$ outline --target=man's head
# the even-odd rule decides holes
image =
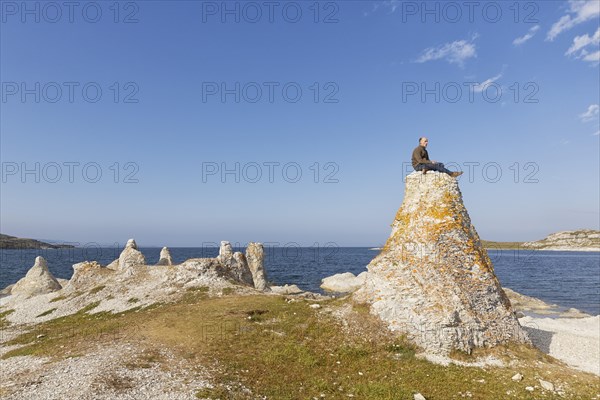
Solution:
[[[422,137],[420,138],[419,139],[419,145],[424,146],[422,147],[427,147],[428,143],[428,139],[426,137]]]

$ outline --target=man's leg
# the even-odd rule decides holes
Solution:
[[[417,171],[421,171],[425,174],[427,171],[431,171],[431,170],[440,172],[445,173],[451,176],[456,177],[462,174],[462,172],[453,172],[445,168],[444,164],[442,163],[429,163],[427,164],[418,164],[414,169]]]
[[[437,171],[445,173],[453,177],[457,177],[463,174],[463,172],[461,171],[455,172],[449,171],[451,170],[446,169],[443,163],[436,163],[438,167]]]
[[[430,164],[427,164],[427,169],[436,171],[448,174],[451,174],[452,172],[445,168],[445,167],[443,163],[434,163]]]
[[[418,164],[414,167],[415,171],[423,171],[421,172],[426,173],[429,168],[425,168],[428,166],[425,164]]]

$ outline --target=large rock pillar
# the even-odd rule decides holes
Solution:
[[[371,311],[385,321],[391,330],[405,333],[419,346],[430,352],[446,353],[453,349],[469,352],[476,347],[490,347],[503,343],[512,342],[531,343],[514,314],[510,302],[495,275],[492,263],[485,250],[465,208],[457,180],[446,174],[431,171],[427,174],[415,173],[407,175],[404,200],[392,224],[392,232],[381,252],[369,265],[366,282],[353,296],[357,301],[370,303]]]

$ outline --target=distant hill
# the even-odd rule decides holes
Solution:
[[[528,242],[498,242],[481,240],[484,247],[490,249],[520,249],[543,250],[572,251],[600,251],[600,231],[587,229],[582,230],[570,231],[564,231],[553,233],[541,240]]]
[[[575,251],[600,251],[600,231],[594,230],[579,230],[575,231],[566,231],[554,233],[539,241],[526,242],[522,245],[526,248],[541,250],[552,250]]]
[[[52,244],[43,242],[33,239],[23,238],[19,238],[3,234],[0,234],[0,249],[47,249],[70,248],[75,247],[71,245],[57,244]]]

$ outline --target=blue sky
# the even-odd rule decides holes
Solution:
[[[1,232],[11,235],[78,242],[123,243],[132,236],[142,245],[194,246],[222,240],[243,243],[250,241],[350,246],[376,246],[387,238],[395,212],[403,200],[405,167],[419,136],[428,136],[430,157],[466,171],[459,182],[470,217],[482,238],[493,240],[536,240],[554,231],[585,228],[599,229],[599,38],[599,1],[484,2],[402,2],[398,1],[262,2],[143,1],[131,2],[81,2],[73,10],[59,3],[1,1],[0,75],[2,94],[0,115],[2,175]]]

